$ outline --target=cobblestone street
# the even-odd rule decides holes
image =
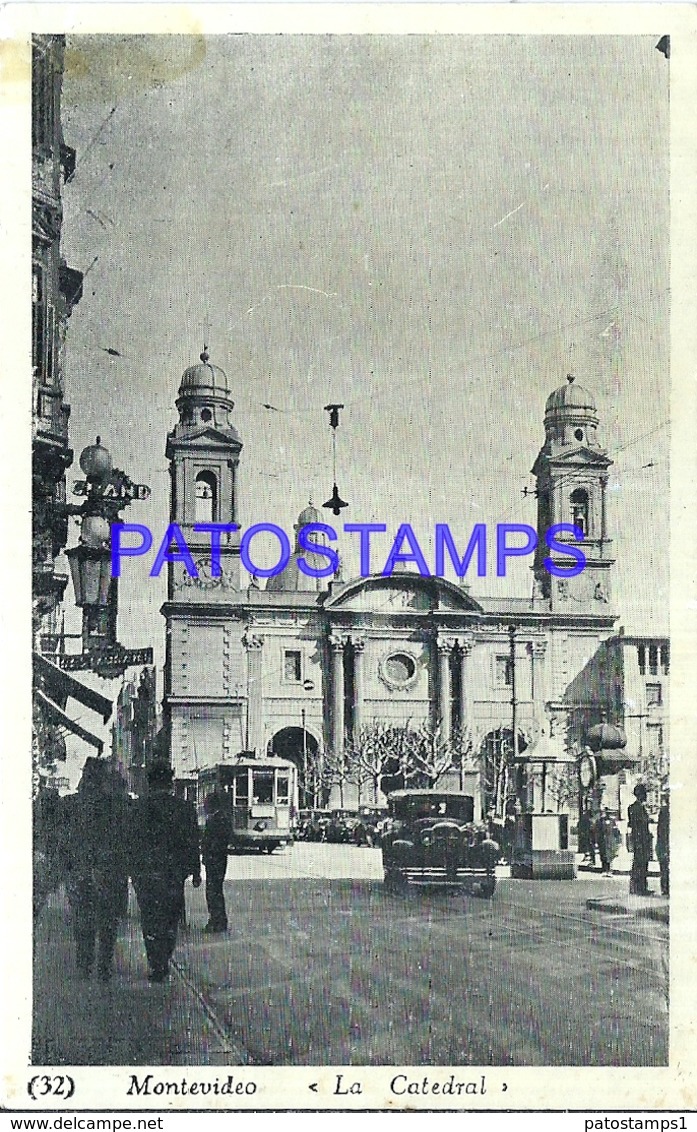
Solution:
[[[629,905],[627,877],[582,874],[572,882],[510,880],[503,868],[494,900],[435,892],[399,896],[384,892],[379,850],[300,844],[271,856],[230,856],[225,890],[231,926],[226,936],[205,936],[205,891],[187,888],[188,926],[180,935],[173,976],[165,986],[149,986],[137,910],[133,899],[117,945],[117,973],[109,986],[76,981],[65,903],[55,895],[37,927],[33,1060],[35,1064],[367,1065],[390,1064],[479,1065],[662,1065],[668,1060],[667,924],[642,914],[648,906],[666,918],[667,902],[657,896]]]

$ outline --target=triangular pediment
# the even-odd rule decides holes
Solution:
[[[326,609],[387,614],[410,613],[417,615],[438,611],[481,612],[481,607],[463,588],[443,578],[406,573],[398,573],[388,577],[377,575],[357,579],[339,587],[335,584],[324,604]]]
[[[577,464],[597,466],[609,466],[612,462],[604,453],[584,447],[579,447],[569,452],[561,453],[549,459],[549,464]]]
[[[198,429],[179,434],[175,431],[168,435],[168,448],[187,449],[201,449],[214,447],[241,448],[242,444],[238,434],[234,428],[226,429],[218,429],[212,426],[204,426]]]
[[[549,471],[561,467],[565,468],[576,467],[580,469],[589,468],[608,468],[613,462],[604,451],[593,450],[584,446],[550,454],[544,449],[539,453],[531,470],[533,476],[540,476],[545,470]]]

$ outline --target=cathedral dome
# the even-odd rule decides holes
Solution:
[[[200,355],[200,363],[187,368],[182,377],[180,387],[180,394],[204,392],[229,396],[231,392],[226,374],[221,368],[211,363],[206,348]]]
[[[285,569],[278,574],[271,576],[268,580],[266,588],[268,592],[318,592],[326,588],[326,579],[307,575],[298,567],[298,559],[302,556],[308,565],[316,569],[323,569],[327,564],[327,557],[301,547],[299,541],[299,532],[309,524],[321,522],[320,514],[311,502],[300,513],[294,528],[296,533],[295,549]],[[326,539],[323,533],[314,532],[311,537],[314,543],[326,545]]]
[[[297,530],[301,529],[304,526],[313,523],[317,523],[321,521],[320,514],[310,501],[309,505],[299,514],[295,528]]]
[[[286,592],[319,592],[326,588],[326,580],[309,576],[300,570],[297,562],[300,555],[296,552],[291,557],[285,569],[279,573],[268,578],[266,588],[267,592],[281,593]],[[305,556],[307,561],[318,556],[306,552]],[[320,567],[326,565],[326,560],[322,559],[319,563]]]
[[[583,387],[576,384],[574,376],[570,374],[567,377],[567,384],[554,391],[547,399],[545,410],[546,414],[563,412],[565,410],[579,410],[596,413],[596,405],[593,397],[590,392]]]

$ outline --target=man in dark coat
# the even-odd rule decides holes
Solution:
[[[579,819],[578,830],[578,850],[584,854],[584,862],[595,868],[596,861],[596,851],[595,823],[590,808],[586,805],[582,811]]]
[[[172,792],[173,771],[165,761],[156,761],[148,771],[148,795],[134,802],[131,812],[130,834],[131,874],[141,914],[141,924],[149,965],[150,982],[163,982],[169,974],[169,963],[175,948],[178,924],[184,899],[184,885],[188,876],[192,876],[194,887],[201,885],[199,838],[195,811],[191,804],[174,796]]]
[[[63,804],[56,790],[42,789],[33,802],[33,902],[34,918],[38,918],[50,894],[58,888],[63,879],[61,866],[64,847],[61,827]]]
[[[66,885],[71,907],[78,973],[84,978],[89,977],[94,965],[96,952],[99,979],[107,982],[111,976],[118,924],[127,899],[128,876],[126,855],[127,837],[127,797],[125,784],[105,759],[90,757],[86,761],[76,795],[65,799],[65,840],[63,859],[66,872]]]
[[[631,850],[633,855],[630,879],[630,894],[649,895],[647,881],[648,869],[652,851],[652,840],[649,825],[649,815],[646,807],[647,791],[643,784],[639,784],[634,788],[635,802],[628,807],[628,819]]]
[[[202,838],[202,852],[206,875],[206,897],[209,919],[204,931],[211,933],[227,932],[228,925],[223,886],[228,860],[228,854],[231,826],[230,815],[225,803],[225,798],[216,791],[205,800],[206,823]]]
[[[595,839],[598,849],[603,873],[610,874],[612,870],[612,863],[616,855],[618,846],[618,832],[616,824],[607,807],[605,807],[595,823],[594,829]]]

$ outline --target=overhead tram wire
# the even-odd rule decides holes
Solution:
[[[71,176],[67,181],[72,181],[78,168],[84,164],[88,156],[96,144],[118,108],[118,103],[112,107],[112,108],[97,130],[93,137],[84,148],[75,163],[75,168]]]
[[[614,448],[604,449],[604,453],[609,453],[616,454],[623,451],[644,439],[645,439],[671,424],[671,418],[666,418],[664,421],[647,432],[633,438],[624,444]],[[577,470],[564,474],[560,479],[555,482],[557,486],[563,486],[565,483],[573,481],[577,476]],[[495,517],[497,522],[504,522],[516,512],[515,508]],[[527,496],[536,496],[536,492],[530,491]]]
[[[523,341],[508,345],[490,353],[486,353],[475,356],[469,364],[469,371],[462,376],[475,376],[470,372],[476,363],[490,361],[510,353],[519,351],[539,341],[556,337],[568,330],[591,323],[618,313],[618,306],[616,305],[584,319],[563,325],[557,328],[542,332]],[[365,404],[373,404],[386,398],[393,398],[395,392],[425,382],[424,374],[420,374],[401,381],[391,382],[384,392],[377,391],[358,398],[344,400],[345,407],[354,409]],[[294,416],[310,415],[317,411],[313,408],[286,408],[274,405],[275,411]],[[255,413],[268,410],[268,406],[260,402],[252,402],[246,407],[240,405],[246,412]]]

